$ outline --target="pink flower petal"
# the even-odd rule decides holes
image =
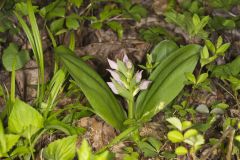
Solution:
[[[144,80],[140,83],[139,88],[141,90],[146,90],[151,83],[153,81]]]
[[[112,70],[108,69],[106,70],[109,71],[114,80],[116,80],[118,82],[122,82],[118,73]]]
[[[142,74],[143,70],[139,71],[137,71],[136,75],[135,73],[136,82],[139,83],[140,82],[142,78]]]
[[[129,70],[130,69],[131,69],[133,65],[132,66],[132,62],[131,62],[126,54],[124,54],[123,61]]]
[[[117,70],[118,68],[118,67],[117,63],[109,59],[107,59],[109,64],[111,68]]]
[[[108,86],[110,87],[113,92],[113,93],[118,94],[118,92],[115,86],[112,82],[107,82]]]

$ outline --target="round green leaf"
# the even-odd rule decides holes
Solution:
[[[194,136],[198,134],[198,131],[195,129],[191,129],[187,130],[184,134],[184,139],[186,139],[190,137]]]
[[[43,151],[43,154],[44,158],[51,160],[72,160],[74,159],[76,146],[77,136],[68,136],[70,137],[63,138],[50,143]]]
[[[172,118],[168,118],[167,121],[179,130],[182,131],[182,124],[180,120],[176,117],[170,117]]]
[[[21,68],[27,63],[30,58],[29,53],[25,50],[23,50],[19,51],[17,45],[13,43],[10,43],[8,47],[3,52],[2,61],[4,66],[6,70],[11,71],[13,70],[13,67],[15,67],[14,71],[15,70],[17,70]]]
[[[170,141],[174,143],[182,142],[184,139],[184,138],[181,132],[180,132],[176,130],[171,130],[173,131],[168,132],[167,136]]]
[[[188,153],[188,151],[185,147],[181,146],[180,146],[175,149],[175,153],[178,155],[184,155]]]
[[[192,122],[190,121],[183,121],[182,124],[182,129],[184,130],[190,128],[192,126]]]

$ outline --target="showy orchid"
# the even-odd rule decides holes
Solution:
[[[111,73],[112,79],[111,77],[112,82],[107,82],[108,85],[115,94],[118,94],[126,98],[129,98],[129,95],[135,96],[140,90],[146,90],[151,83],[151,81],[147,80],[142,80],[142,74],[143,70],[137,71],[134,75],[134,67],[132,63],[129,59],[127,55],[125,54],[123,58],[123,61],[117,60],[117,62],[113,61],[109,59],[108,60],[109,66],[110,64],[111,69],[107,69],[107,71]]]
[[[134,98],[138,93],[141,90],[146,90],[151,83],[151,81],[147,80],[142,80],[142,74],[143,70],[137,71],[134,75],[134,67],[131,61],[125,54],[122,61],[118,60],[116,62],[109,59],[108,60],[109,66],[110,64],[111,69],[107,69],[107,70],[111,75],[111,82],[107,82],[108,85],[114,93],[120,95],[125,98],[128,102],[129,104],[129,108],[132,108],[134,100]],[[131,119],[131,115],[132,109],[130,109],[130,117]]]

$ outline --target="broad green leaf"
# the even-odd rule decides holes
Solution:
[[[204,16],[201,20],[200,25],[198,27],[201,29],[203,29],[207,24],[209,20],[209,16]]]
[[[199,76],[197,80],[197,84],[199,84],[205,81],[208,77],[208,73],[203,73],[200,75]]]
[[[190,121],[183,121],[182,124],[182,130],[185,130],[191,127],[192,126],[192,122]]]
[[[87,98],[89,102],[93,108],[96,114],[100,116],[101,118],[114,127],[118,129],[123,129],[123,123],[126,119],[126,115],[123,109],[119,104],[117,100],[114,96],[110,89],[100,76],[82,60],[79,58],[75,57],[73,52],[70,50],[62,46],[55,48],[55,52],[59,57],[63,63],[67,70],[77,83]]]
[[[228,78],[227,79],[230,83],[233,90],[236,91],[240,89],[240,79],[239,79],[235,77],[231,76]]]
[[[196,26],[200,24],[200,22],[201,22],[199,17],[196,13],[195,15],[194,13],[193,17],[192,21],[193,19],[193,24]]]
[[[234,20],[229,19],[225,19],[224,21],[223,19],[222,25],[227,29],[234,29],[236,26],[236,24]]]
[[[208,49],[213,53],[215,53],[216,50],[214,45],[210,40],[206,40],[205,43]],[[207,56],[206,58],[208,58]]]
[[[180,92],[183,88],[185,84],[184,83],[186,80],[184,73],[193,71],[197,63],[200,46],[196,45],[188,45],[177,50],[173,53],[167,57],[163,59],[163,60],[152,73],[149,78],[152,82],[152,83],[148,90],[142,91],[138,97],[136,102],[135,117],[138,119],[142,119],[143,121],[147,121],[172,101]]]
[[[166,119],[167,121],[180,131],[182,131],[182,124],[180,120],[176,117],[173,117]]]
[[[68,29],[72,29],[75,30],[79,27],[79,23],[77,19],[73,18],[71,18],[67,17],[66,20],[66,25]]]
[[[203,144],[204,144],[205,141],[203,136],[199,134],[198,134],[194,136],[192,136],[184,140],[184,142],[192,146],[197,147]]]
[[[11,71],[12,71],[13,66],[15,66],[15,70],[17,70],[23,67],[30,59],[29,53],[25,50],[23,50],[19,51],[18,46],[16,44],[12,43],[10,43],[8,47],[3,52],[2,61],[4,66],[6,70]]]
[[[185,75],[188,81],[189,80],[191,82],[193,83],[191,84],[196,84],[196,79],[194,74],[192,73],[188,73],[190,72],[186,73],[185,74]]]
[[[79,8],[81,5],[83,1],[84,0],[70,0],[71,2],[72,3]]]
[[[10,155],[12,158],[17,157],[20,155],[22,155],[31,154],[31,153],[28,146],[17,146],[11,153]]]
[[[127,8],[127,11],[123,13],[125,13],[125,15],[132,17],[134,20],[139,21],[140,21],[142,17],[146,17],[147,15],[147,10],[142,6],[138,4],[135,4],[131,6],[132,7]]]
[[[198,132],[196,129],[191,129],[187,130],[184,134],[184,139],[191,138],[189,137],[195,136],[199,133]]]
[[[63,29],[64,22],[64,18],[60,18],[60,19],[55,20],[51,23],[50,28],[53,33],[55,33],[60,30]]]
[[[218,49],[222,44],[223,43],[223,39],[220,35],[217,40],[216,48]]]
[[[78,150],[77,152],[78,156],[78,159],[81,160],[91,160],[92,154],[91,148],[88,143],[86,139],[83,139],[81,146]]]
[[[160,62],[165,58],[172,54],[172,53],[179,48],[175,42],[173,41],[167,40],[163,40],[165,41],[162,41],[155,46],[151,53],[152,54],[153,62]]]
[[[212,72],[211,76],[219,78],[223,78],[224,79],[229,78],[229,76],[237,76],[240,72],[240,56],[239,56],[235,58],[232,62],[222,65],[215,66],[212,70]]]
[[[12,110],[9,117],[8,122],[8,127],[10,132],[15,133],[21,135],[26,138],[31,138],[31,136],[41,129],[42,127],[43,129],[43,118],[41,114],[32,107],[29,105],[18,99],[16,99]]]
[[[201,57],[202,59],[206,59],[209,58],[209,54],[207,46],[204,46],[201,52]]]
[[[42,16],[48,20],[50,20],[57,17],[64,17],[65,15],[66,10],[65,12],[66,1],[58,0],[55,1],[50,3],[48,3],[50,4],[46,6],[41,9],[40,12],[39,12],[41,16]]]
[[[10,134],[6,134],[5,136],[6,144],[6,148],[5,153],[11,150],[13,146],[17,143],[20,137],[19,135]]]
[[[139,149],[143,152],[145,157],[151,157],[156,156],[157,153],[155,148],[153,146],[146,142],[142,141],[141,141],[137,143],[139,144],[138,145]]]
[[[183,141],[184,139],[184,137],[182,133],[177,130],[173,130],[169,132],[168,132],[167,136],[170,141],[174,143],[178,143]]]
[[[168,39],[175,39],[175,37],[174,37],[163,27],[159,26],[155,26],[155,27],[142,28],[139,30],[140,34],[140,35],[144,40],[153,44],[155,44],[159,42],[165,37]]]
[[[225,53],[228,48],[230,47],[230,43],[226,43],[224,44],[217,49],[216,54],[221,54]]]
[[[158,153],[159,152],[162,145],[162,143],[160,142],[161,141],[153,137],[148,137],[147,140],[155,149]]]
[[[96,22],[91,23],[91,27],[94,29],[101,29],[103,24],[102,22],[98,21]]]
[[[119,38],[121,39],[123,36],[123,28],[121,24],[121,23],[115,21],[111,21],[106,24],[114,31],[117,32]]]
[[[94,160],[114,160],[112,154],[111,155],[109,151],[105,151],[102,153],[98,154],[94,156]]]
[[[115,8],[114,7],[110,5],[106,5],[103,10],[99,15],[100,19],[101,22],[102,20],[102,22],[111,18],[112,17],[120,14],[120,10]]]
[[[76,147],[77,137],[78,136],[70,136],[65,138],[64,138],[51,142],[43,151],[43,157],[49,160],[73,160],[75,156]]]
[[[185,155],[189,152],[188,151],[184,146],[180,146],[175,149],[175,153],[178,155]]]
[[[48,129],[56,129],[61,131],[68,135],[77,135],[81,134],[85,132],[85,129],[80,127],[75,127],[71,125],[67,124],[63,123],[65,122],[60,121],[55,118],[51,118],[53,119],[48,119],[45,123],[45,128]]]

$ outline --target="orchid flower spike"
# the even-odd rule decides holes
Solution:
[[[109,64],[112,69],[117,70],[118,68],[118,67],[117,63],[109,59],[107,59]]]
[[[133,65],[132,62],[131,62],[126,54],[124,54],[123,61],[129,70],[130,69],[131,69]]]
[[[113,92],[113,93],[118,94],[119,94],[118,91],[113,83],[114,82],[107,82],[108,86],[110,87]]]
[[[139,88],[141,90],[146,90],[151,83],[153,81],[145,80],[144,80],[140,83]]]

